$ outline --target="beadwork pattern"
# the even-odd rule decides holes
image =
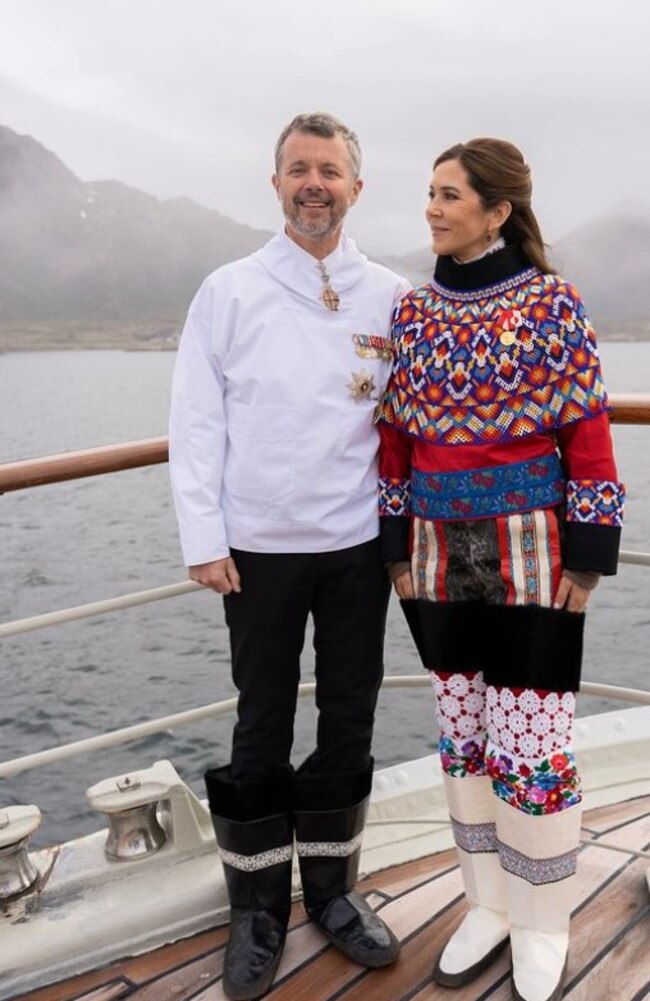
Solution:
[[[440,445],[477,444],[508,441],[534,433],[544,433],[603,412],[607,404],[594,332],[575,288],[557,276],[543,276],[530,269],[490,287],[463,293],[449,290],[436,283],[413,290],[396,309],[393,335],[397,353],[381,419],[425,441]]]
[[[454,839],[458,847],[469,853],[491,853],[498,851],[496,824],[492,822],[470,824],[462,823],[451,817],[451,822]]]
[[[504,870],[522,878],[533,885],[542,885],[560,881],[573,875],[576,870],[578,849],[573,849],[561,855],[540,859],[534,859],[499,841],[498,846],[499,860]]]
[[[379,508],[380,516],[400,516],[409,515],[411,508],[411,479],[392,478],[381,477],[379,481]]]
[[[219,847],[218,852],[223,863],[244,872],[255,872],[279,863],[290,862],[293,856],[293,844],[267,850],[254,855],[243,855]]]
[[[296,841],[296,848],[298,856],[303,857],[349,857],[360,848],[362,841],[363,833],[346,842],[308,842]]]
[[[587,479],[583,480],[568,480],[567,485],[567,508],[566,517],[568,521],[617,527],[622,527],[625,486],[618,482]]]

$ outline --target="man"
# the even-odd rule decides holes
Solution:
[[[230,766],[208,770],[206,784],[231,902],[231,925],[223,985],[230,998],[256,998],[268,989],[281,956],[290,909],[291,858],[295,831],[306,909],[325,935],[349,957],[369,967],[392,963],[400,948],[394,936],[353,889],[372,775],[371,740],[375,706],[383,670],[382,651],[389,582],[379,561],[376,457],[378,436],[372,420],[391,366],[389,327],[393,305],[409,285],[384,267],[370,263],[343,234],[343,220],[361,192],[359,145],[355,134],[330,115],[312,114],[295,117],[278,138],[273,184],[284,214],[286,228],[257,253],[221,268],[207,278],[190,307],[174,375],[170,429],[170,468],[184,556],[191,578],[223,595],[231,643],[233,679],[240,693]],[[304,633],[309,614],[313,615],[318,717],[316,748],[294,775],[289,763]]]

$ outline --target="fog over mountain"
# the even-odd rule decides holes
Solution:
[[[83,183],[53,154],[35,140],[0,125],[0,346],[7,348],[55,346],[99,346],[173,343],[194,290],[206,274],[224,263],[250,253],[265,242],[271,234],[241,224],[185,198],[163,201],[113,180]],[[639,336],[650,331],[647,291],[647,261],[650,254],[650,205],[626,203],[613,213],[574,230],[551,250],[562,273],[576,283],[601,334]],[[434,261],[431,252],[423,249],[401,257],[386,256],[381,259],[419,284],[426,280]]]
[[[113,180],[83,183],[52,154],[32,138],[0,126],[0,302],[0,327],[14,330],[17,338],[25,330],[42,326],[109,329],[120,324],[140,325],[145,332],[178,325],[202,277],[221,264],[249,253],[268,240],[269,232],[255,230],[184,198],[163,201]]]

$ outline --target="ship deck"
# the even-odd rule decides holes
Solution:
[[[392,866],[363,880],[358,887],[389,923],[403,943],[400,959],[392,968],[369,972],[347,960],[331,947],[308,920],[301,903],[294,904],[285,953],[269,998],[278,1001],[391,1001],[506,1001],[510,998],[508,952],[470,986],[454,991],[431,984],[433,960],[466,911],[455,852],[447,850],[416,860]],[[650,997],[650,896],[647,883],[648,859],[637,855],[650,847],[650,794],[623,802],[590,810],[583,815],[583,845],[580,852],[565,999],[572,1001],[640,1001]],[[228,926],[222,926],[176,943],[20,996],[22,1001],[220,1001],[225,997],[220,980]]]

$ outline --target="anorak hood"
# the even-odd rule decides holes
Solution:
[[[323,289],[323,284],[317,259],[299,246],[284,232],[280,232],[258,251],[253,256],[273,278],[295,294],[311,301],[319,299]],[[340,295],[347,292],[357,284],[366,273],[367,259],[357,248],[355,243],[343,233],[336,249],[322,261],[330,280],[331,287]]]

